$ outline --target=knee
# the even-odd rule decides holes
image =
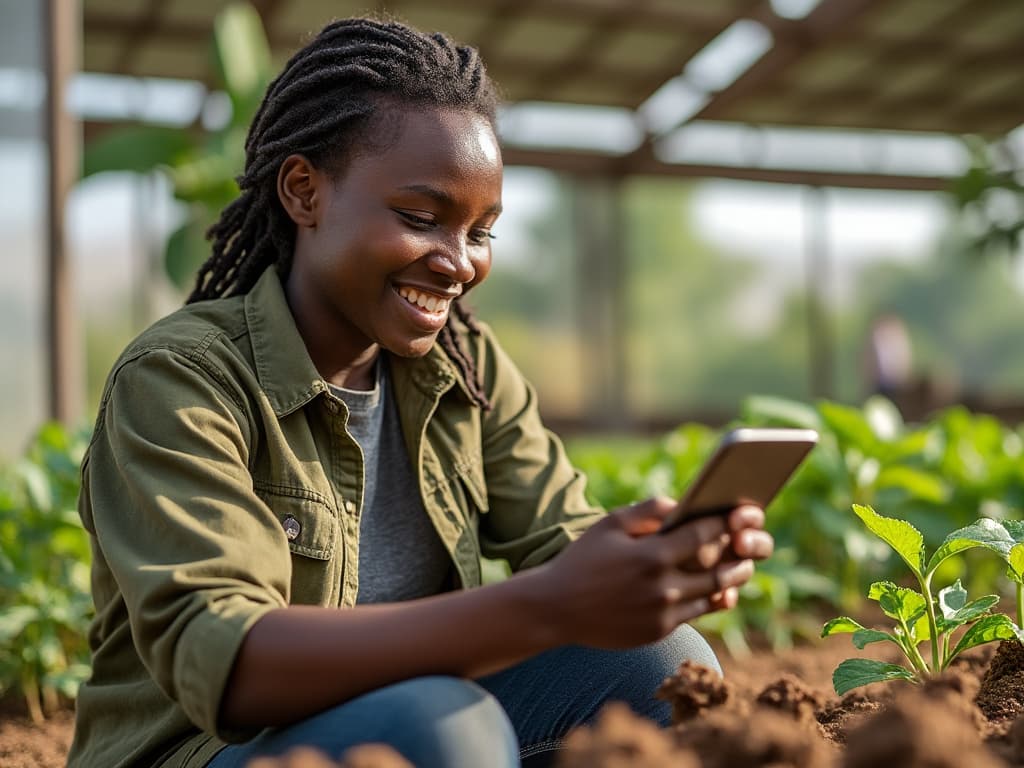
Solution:
[[[433,676],[415,679],[383,688],[371,695],[376,699],[377,711],[383,713],[386,722],[379,724],[384,736],[381,740],[394,745],[417,766],[433,766],[515,765],[518,758],[518,745],[513,727],[505,711],[496,699],[475,683],[454,677]]]
[[[670,666],[667,674],[673,673],[683,661],[689,660],[710,668],[722,675],[722,668],[714,651],[705,639],[698,631],[688,624],[683,624],[655,646],[664,660],[664,663]]]

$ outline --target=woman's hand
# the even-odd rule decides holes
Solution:
[[[753,575],[753,560],[768,557],[773,550],[773,538],[763,530],[764,514],[760,508],[747,506],[734,509],[729,515],[699,518],[659,535],[661,523],[674,511],[678,503],[668,498],[655,498],[612,512],[543,568],[543,585],[551,622],[561,641],[605,647],[627,647],[657,641],[679,625],[705,613],[735,606],[739,588]]]

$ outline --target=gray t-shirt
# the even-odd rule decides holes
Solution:
[[[331,386],[333,393],[345,402],[349,410],[347,430],[363,451],[365,471],[360,522],[358,604],[402,601],[439,593],[446,587],[451,567],[451,560],[425,511],[403,437],[395,397],[389,382],[386,354],[381,354],[376,367],[377,379],[374,390],[360,391]]]

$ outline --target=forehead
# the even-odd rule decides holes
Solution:
[[[447,178],[457,183],[496,184],[500,187],[502,170],[500,147],[488,118],[468,110],[427,107],[386,109],[371,130],[367,151],[358,152],[343,175],[374,176],[377,181],[398,185],[430,181],[437,183]]]

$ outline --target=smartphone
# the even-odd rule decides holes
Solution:
[[[737,506],[751,504],[766,508],[818,441],[818,435],[814,430],[802,429],[760,428],[743,427],[732,430],[725,434],[717,447],[682,497],[679,510],[663,524],[661,530],[665,531],[695,517],[726,513]]]

